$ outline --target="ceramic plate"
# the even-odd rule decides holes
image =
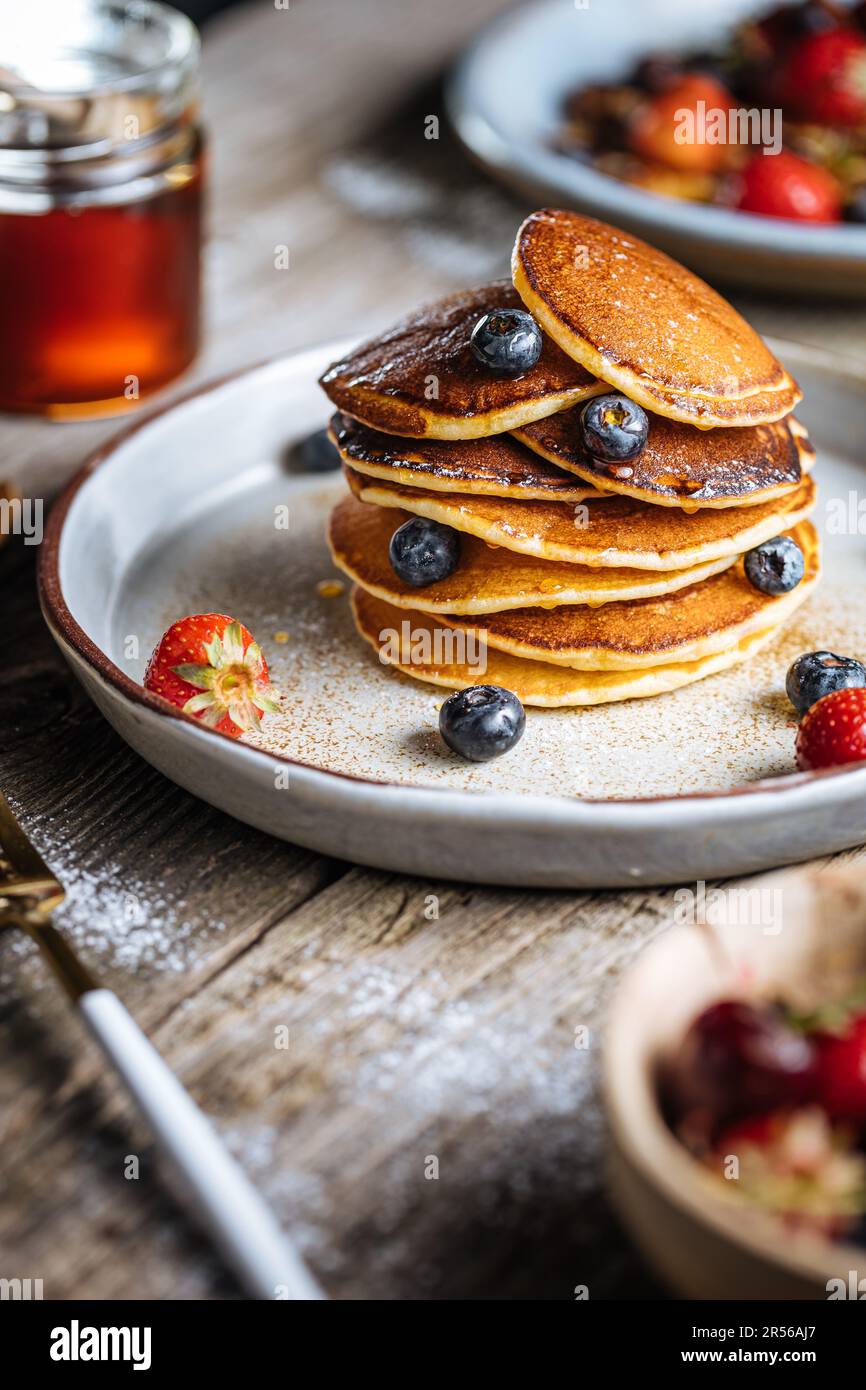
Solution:
[[[797,653],[821,647],[866,654],[866,606],[862,603],[865,543],[855,519],[866,418],[864,380],[789,345],[773,345],[807,391],[804,418],[818,447],[819,522],[828,509],[834,527],[823,584],[781,637],[745,666],[663,697],[577,711],[530,711],[524,739],[511,753],[487,765],[466,764],[444,749],[436,728],[443,691],[386,670],[354,631],[346,594],[326,598],[319,584],[335,577],[323,537],[327,513],[345,486],[339,473],[300,476],[293,470],[291,444],[325,422],[330,411],[315,378],[347,345],[337,344],[246,370],[132,426],[91,460],[52,511],[41,556],[41,596],[49,627],[88,692],[121,735],[151,763],[192,792],[252,825],[326,853],[381,867],[461,880],[577,887],[669,882],[746,872],[835,850],[866,840],[866,766],[816,775],[792,775],[794,724],[783,690],[785,670]],[[215,610],[238,616],[260,638],[286,706],[255,747],[209,731],[140,687],[146,659],[165,627],[184,613]]]
[[[662,48],[682,51],[708,49],[747,15],[769,9],[768,0],[705,0],[690,6],[670,0],[605,0],[582,4],[572,0],[544,0],[508,13],[486,28],[459,63],[448,89],[448,112],[459,136],[472,155],[499,178],[549,203],[576,207],[636,232],[711,278],[752,286],[829,294],[866,296],[866,227],[851,225],[811,226],[663,197],[636,189],[585,166],[551,148],[560,125],[563,98],[581,83],[621,79],[639,57]]]

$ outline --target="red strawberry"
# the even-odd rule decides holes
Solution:
[[[832,1118],[860,1123],[866,1122],[866,1015],[861,1014],[849,1022],[844,1032],[839,1035],[824,1033],[817,1035],[819,1077],[818,1092],[820,1102]]]
[[[765,1113],[745,1119],[725,1128],[718,1137],[715,1148],[718,1153],[736,1153],[741,1146],[747,1145],[760,1147],[769,1145],[773,1138],[778,1122],[778,1116],[788,1113],[783,1111]]]
[[[740,175],[739,192],[734,204],[741,210],[775,217],[824,223],[839,221],[842,207],[842,190],[834,176],[823,168],[785,150],[775,155],[757,153],[750,160]]]
[[[708,142],[710,112],[720,110],[726,114],[735,105],[733,97],[723,85],[705,74],[691,73],[684,75],[639,109],[629,136],[630,147],[645,159],[683,171],[708,173],[718,169],[729,159],[725,144]],[[683,112],[692,112],[695,139],[681,141],[676,135],[681,130],[689,131],[683,124]]]
[[[806,714],[800,724],[796,741],[796,759],[800,770],[814,770],[866,760],[866,688],[848,688],[835,691],[819,699]]]
[[[787,115],[807,121],[838,126],[853,126],[866,122],[866,39],[846,24],[809,35],[795,44],[784,63],[779,80],[779,97]]]
[[[208,726],[237,737],[260,726],[260,712],[275,713],[279,710],[277,696],[270,684],[267,665],[260,648],[246,627],[229,616],[210,613],[184,617],[172,625],[163,636],[148,662],[144,679],[145,687],[167,699],[186,713],[197,716]]]
[[[719,1001],[703,1011],[690,1026],[671,1066],[669,1086],[673,1103],[681,1116],[697,1111],[707,1112],[714,1125],[764,1112],[775,1107],[800,1104],[810,1099],[816,1082],[816,1063],[810,1039],[790,1027],[784,1017],[772,1007],[732,999]]]

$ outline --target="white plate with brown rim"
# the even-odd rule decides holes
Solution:
[[[339,472],[302,475],[293,468],[291,445],[325,423],[330,409],[315,379],[347,345],[338,343],[271,361],[219,381],[131,426],[89,460],[51,512],[40,557],[40,594],[46,621],[69,663],[106,718],[145,759],[189,791],[251,825],[315,850],[376,867],[443,878],[545,887],[600,887],[672,882],[746,873],[838,850],[866,841],[866,765],[809,775],[794,772],[794,715],[784,696],[784,674],[796,654],[821,647],[861,657],[866,653],[866,539],[857,530],[864,479],[859,444],[866,436],[866,375],[790,343],[773,345],[806,391],[801,415],[818,449],[819,524],[833,516],[822,584],[779,638],[746,665],[664,696],[583,710],[529,710],[524,738],[510,753],[488,764],[468,764],[448,752],[437,735],[438,709],[445,692],[385,669],[354,631],[346,593],[326,598],[320,582],[337,578],[324,541],[326,514],[345,486]],[[227,611],[248,625],[263,645],[285,706],[252,743],[210,731],[140,685],[147,657],[167,625],[188,612]],[[275,526],[276,508],[288,507],[288,530]]]

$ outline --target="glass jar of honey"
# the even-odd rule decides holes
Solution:
[[[199,338],[203,147],[197,112],[199,44],[195,28],[183,15],[153,0],[37,0],[0,0],[0,410],[37,412],[60,418],[90,417],[130,407],[181,373],[196,355]]]

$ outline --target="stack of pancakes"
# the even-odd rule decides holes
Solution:
[[[768,642],[814,586],[820,569],[816,533],[807,519],[815,504],[812,446],[791,413],[802,394],[754,330],[721,297],[677,263],[627,233],[574,213],[548,210],[532,214],[519,229],[513,256],[513,279],[458,293],[415,313],[327,370],[320,382],[338,411],[330,425],[351,492],[332,513],[329,540],[334,561],[355,583],[351,601],[358,630],[386,660],[418,679],[454,689],[489,681],[514,691],[524,703],[545,706],[587,705],[666,692],[743,661]],[[648,411],[649,435],[642,453],[626,465],[591,457],[581,440],[580,415],[589,396],[617,390]],[[414,513],[462,532],[459,564],[449,577],[418,589],[400,580],[389,562],[390,536]],[[505,307],[528,309],[545,335],[539,362],[518,377],[504,376],[477,360],[470,346],[471,331],[484,313]],[[753,587],[744,573],[743,554],[781,533],[794,537],[805,556],[805,577],[792,591],[773,598]],[[454,643],[454,630],[485,644],[486,671],[460,657],[468,643]]]

